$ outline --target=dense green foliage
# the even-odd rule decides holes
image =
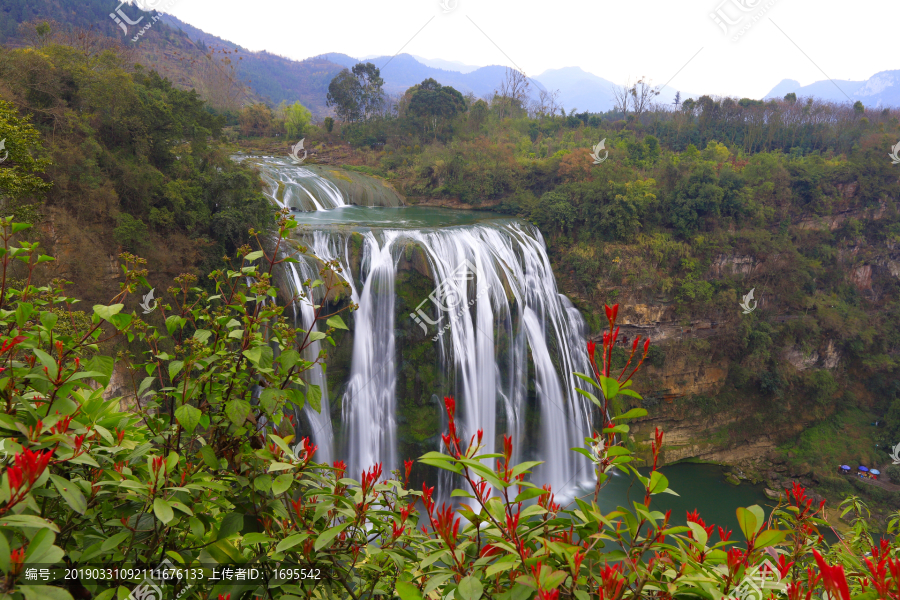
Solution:
[[[229,151],[218,142],[224,118],[213,114],[195,92],[181,91],[154,72],[131,67],[126,51],[114,46],[95,53],[86,49],[49,43],[40,48],[0,49],[0,90],[18,111],[5,101],[0,116],[0,136],[7,134],[12,161],[0,164],[0,178],[16,172],[18,188],[1,179],[2,193],[20,198],[28,196],[39,212],[63,211],[81,226],[114,231],[98,243],[119,243],[129,250],[142,250],[175,242],[192,262],[211,261],[247,242],[247,227],[265,227],[272,222],[271,211],[254,172],[230,160]],[[44,204],[39,193],[46,185],[20,175],[22,170],[42,170],[56,185]],[[29,115],[34,128],[41,133],[46,149],[41,149],[37,137],[22,128],[20,115]],[[105,252],[115,254],[114,246]]]
[[[546,238],[562,287],[596,327],[602,303],[613,300],[644,310],[630,314],[633,323],[652,325],[654,321],[679,333],[663,344],[669,360],[662,360],[644,376],[651,393],[643,406],[675,401],[676,407],[736,419],[717,433],[715,444],[736,445],[773,433],[798,472],[830,477],[835,462],[884,464],[886,446],[900,442],[900,370],[895,349],[900,338],[896,243],[900,236],[897,171],[887,154],[900,135],[897,109],[868,109],[802,98],[768,102],[708,97],[685,101],[679,110],[659,108],[642,112],[558,115],[535,105],[466,98],[466,109],[446,119],[437,138],[410,101],[419,86],[410,89],[393,111],[341,129],[340,136],[360,148],[368,169],[385,177],[413,203],[462,203],[515,214],[537,224]],[[806,447],[797,432],[829,417],[838,423],[832,435],[844,442]],[[707,366],[726,373],[711,390],[683,393],[694,372],[699,379]],[[846,442],[860,417],[883,425],[860,431],[861,440]],[[753,289],[758,309],[744,316],[739,308],[743,297]],[[609,156],[598,165],[591,150],[602,139]],[[708,324],[715,334],[694,340],[693,324]]]
[[[419,462],[449,471],[464,485],[450,496],[463,499],[457,506],[437,505],[434,488],[410,489],[411,460],[389,476],[378,463],[355,477],[343,463],[319,464],[308,438],[295,443],[292,417],[305,405],[320,411],[320,390],[302,378],[322,357],[303,358],[310,344],[346,327],[341,317],[316,304],[316,321],[325,321],[326,331],[296,330],[277,303],[271,277],[279,264],[299,260],[287,237],[298,225],[283,211],[271,252],[239,248],[239,262],[212,273],[215,295],[196,287],[193,276],[181,276],[160,307],[165,326],[153,326],[123,306],[140,285],[149,286],[143,260],[124,253],[124,283],[112,302],[94,305],[91,320],[74,329],[60,327],[73,301],[59,285],[0,289],[0,341],[3,448],[15,457],[3,463],[0,490],[0,568],[4,595],[11,600],[95,598],[105,600],[160,586],[170,598],[365,598],[525,600],[726,597],[754,583],[779,597],[802,598],[824,593],[842,600],[900,598],[900,545],[869,535],[866,505],[851,497],[841,507],[855,521],[851,536],[830,548],[819,533],[822,512],[798,485],[788,490],[768,517],[760,506],[736,509],[742,543],[693,512],[682,527],[650,505],[655,494],[675,493],[657,467],[665,433],[655,430],[649,472],[636,469],[626,442],[629,420],[647,415],[642,408],[611,416],[619,397],[640,398],[631,379],[649,355],[649,342],[634,347],[620,375],[612,376],[618,305],[605,308],[610,323],[601,347],[588,344],[592,374],[578,374],[591,387],[582,391],[608,418],[579,451],[593,463],[597,480],[594,498],[562,507],[548,486],[537,487],[528,477],[539,462],[512,463],[512,439],[505,437],[502,452],[487,453],[480,432],[461,440],[454,399],[447,397],[446,453],[428,452]],[[0,279],[6,283],[9,264],[19,259],[31,273],[52,258],[40,254],[35,245],[13,240],[29,225],[0,220]],[[128,338],[133,350],[117,357],[133,377],[127,413],[103,393],[114,371],[113,359],[93,354],[99,345],[116,338]],[[614,469],[634,478],[644,497],[605,514],[596,502]],[[330,297],[333,264],[325,264],[319,280],[304,282],[307,293]],[[233,573],[250,567],[262,575],[249,580]]]

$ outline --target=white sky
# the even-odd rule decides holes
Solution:
[[[482,66],[493,64],[517,66],[533,77],[548,69],[575,65],[614,82],[645,75],[660,85],[671,79],[671,88],[692,92],[761,97],[784,78],[796,79],[803,85],[829,78],[863,80],[882,70],[900,69],[900,54],[896,47],[896,26],[900,17],[900,4],[895,0],[859,0],[851,2],[832,0],[713,0],[515,0],[442,0],[457,7],[444,14],[438,0],[178,0],[165,11],[203,30],[253,50],[265,50],[297,60],[328,52],[341,52],[355,57],[406,53]],[[709,15],[719,9],[731,20],[746,19],[730,29],[733,36],[753,15],[764,13],[737,42],[728,38]]]

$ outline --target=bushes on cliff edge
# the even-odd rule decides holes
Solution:
[[[841,508],[855,516],[852,535],[830,549],[819,534],[822,510],[796,484],[767,518],[759,506],[737,509],[742,540],[691,512],[686,526],[672,526],[670,514],[651,509],[653,495],[674,492],[656,465],[665,435],[658,429],[650,440],[650,469],[638,470],[626,445],[628,420],[646,415],[642,408],[611,415],[619,395],[640,399],[630,380],[648,356],[649,342],[634,341],[622,370],[613,368],[618,305],[606,308],[610,326],[600,347],[588,343],[592,373],[577,375],[588,384],[581,393],[605,415],[604,425],[575,450],[592,462],[596,477],[594,497],[561,506],[550,487],[532,484],[528,474],[540,462],[513,463],[513,440],[505,436],[501,453],[483,447],[481,431],[462,439],[453,398],[445,398],[448,425],[441,452],[428,452],[418,461],[450,472],[464,486],[451,494],[460,503],[438,507],[433,488],[409,489],[412,460],[400,472],[384,473],[380,463],[353,474],[341,463],[315,463],[316,449],[309,439],[295,440],[294,412],[305,405],[321,410],[321,391],[303,377],[324,359],[306,355],[309,344],[345,327],[341,317],[316,306],[317,328],[298,330],[273,301],[272,272],[282,264],[300,260],[286,248],[284,237],[297,226],[284,213],[273,252],[241,247],[235,263],[212,273],[216,294],[207,295],[191,276],[181,276],[148,322],[124,307],[141,285],[148,286],[142,260],[124,253],[124,282],[111,303],[94,305],[90,324],[71,320],[69,329],[56,328],[74,301],[60,286],[9,288],[6,275],[13,259],[26,263],[29,274],[49,260],[31,244],[12,241],[27,226],[0,219],[0,362],[0,424],[5,452],[0,489],[0,568],[4,595],[14,600],[110,599],[156,588],[167,597],[235,599],[349,597],[504,599],[719,597],[740,592],[751,578],[770,592],[798,597],[827,593],[833,598],[886,598],[900,595],[900,543],[870,539],[863,504],[851,497]],[[143,352],[116,356],[133,374],[134,407],[122,412],[118,399],[102,398],[115,364],[108,356],[82,360],[116,337],[124,337]],[[606,513],[596,503],[614,468],[633,477],[644,497]],[[331,265],[325,264],[320,280],[305,282],[308,298],[328,297]],[[234,574],[255,568],[252,581]]]

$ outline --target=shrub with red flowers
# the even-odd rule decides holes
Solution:
[[[665,434],[656,430],[647,464],[639,466],[628,445],[630,420],[647,415],[643,409],[619,410],[624,400],[641,398],[631,385],[649,351],[649,340],[634,342],[624,369],[612,372],[612,349],[618,338],[618,306],[606,308],[609,326],[600,346],[588,343],[592,374],[578,374],[588,385],[580,393],[600,410],[601,424],[577,451],[594,465],[597,483],[592,498],[564,502],[551,487],[530,479],[538,460],[514,464],[513,439],[504,437],[501,449],[485,448],[482,431],[461,439],[454,398],[444,398],[448,425],[439,449],[418,458],[422,464],[447,471],[459,490],[410,489],[411,459],[400,472],[385,473],[380,463],[352,474],[344,463],[322,464],[310,439],[296,439],[295,412],[321,409],[321,392],[307,376],[323,362],[311,346],[346,328],[340,316],[326,308],[340,285],[335,264],[322,264],[320,278],[303,284],[315,306],[316,324],[305,331],[287,316],[272,282],[276,267],[300,260],[290,234],[297,224],[282,214],[278,236],[263,250],[241,249],[235,262],[211,275],[216,291],[210,296],[184,275],[168,293],[173,300],[148,317],[124,311],[140,286],[150,287],[140,259],[124,254],[122,291],[109,304],[93,306],[93,321],[85,330],[56,328],[76,301],[64,295],[62,281],[41,288],[31,285],[33,270],[49,259],[28,243],[13,244],[14,235],[26,227],[0,219],[0,423],[4,454],[0,487],[0,563],[2,594],[14,600],[122,599],[141,582],[143,570],[166,565],[172,576],[160,590],[166,598],[263,599],[399,597],[403,600],[698,598],[722,599],[742,594],[748,581],[760,581],[767,598],[900,599],[900,557],[895,541],[870,539],[859,500],[850,498],[843,507],[857,516],[853,535],[830,548],[821,536],[824,506],[812,502],[798,485],[767,515],[759,506],[737,509],[738,536],[691,512],[682,526],[654,507],[654,496],[675,493],[659,468]],[[596,503],[614,468],[632,478],[644,490],[640,500],[606,513]],[[105,396],[116,361],[131,377],[132,408],[122,411],[119,398]],[[263,580],[211,580],[212,568],[256,568]],[[23,290],[8,287],[12,260],[22,261],[29,278]],[[116,342],[120,351],[114,360],[101,352]]]

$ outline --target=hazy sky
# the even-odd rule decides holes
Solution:
[[[782,0],[629,0],[554,1],[442,0],[450,10],[443,11],[440,0],[144,0],[203,30],[253,50],[264,49],[296,60],[328,52],[340,52],[356,57],[402,52],[482,66],[493,64],[516,66],[532,77],[548,69],[575,66],[615,82],[646,74],[656,85],[671,81],[672,88],[695,92],[761,97],[784,78],[797,79],[802,85],[828,78],[863,80],[880,71],[900,68],[896,30],[900,9],[897,0],[865,0],[857,2]],[[710,15],[717,12],[730,31],[727,36]]]

